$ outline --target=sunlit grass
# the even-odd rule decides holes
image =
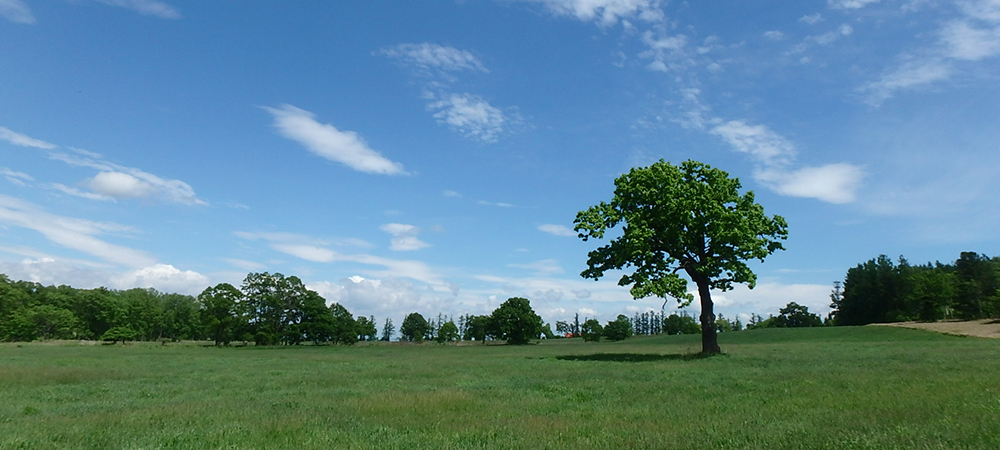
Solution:
[[[877,327],[801,330],[761,330],[721,335],[724,355],[706,358],[687,357],[701,347],[697,336],[635,338],[621,343],[582,343],[578,339],[553,341],[531,346],[419,346],[373,345],[349,347],[260,348],[214,348],[188,344],[107,346],[0,344],[0,448],[407,448],[538,448],[561,449],[616,448],[1000,448],[1000,341]]]

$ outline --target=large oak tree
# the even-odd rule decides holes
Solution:
[[[589,253],[588,268],[580,274],[586,278],[600,279],[607,271],[634,269],[619,280],[621,286],[631,285],[631,293],[635,299],[651,296],[676,298],[683,306],[694,301],[687,289],[688,280],[682,277],[681,272],[697,285],[700,299],[703,353],[720,353],[716,335],[714,307],[711,297],[711,289],[728,290],[736,283],[746,283],[753,289],[757,277],[744,261],[752,259],[761,260],[782,247],[781,241],[787,238],[787,223],[781,216],[768,217],[756,202],[752,190],[740,195],[741,182],[724,171],[695,161],[686,161],[676,166],[661,160],[648,167],[635,168],[615,180],[614,196],[610,203],[603,202],[577,214],[574,227],[583,240],[604,238],[607,232],[622,225],[621,235],[608,244]]]

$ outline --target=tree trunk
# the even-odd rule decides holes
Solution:
[[[701,314],[700,318],[702,329],[702,336],[703,354],[711,354],[722,353],[717,341],[716,325],[715,322],[714,305],[712,301],[708,281],[709,280],[700,278],[695,280],[698,286],[701,306]]]

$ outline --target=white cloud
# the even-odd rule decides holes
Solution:
[[[477,203],[481,205],[490,206],[492,206],[504,208],[510,208],[516,206],[513,204],[502,202],[492,202],[483,200],[479,200]]]
[[[595,21],[604,26],[610,26],[629,18],[635,17],[648,22],[655,22],[662,21],[664,17],[659,1],[655,0],[527,0],[544,4],[549,10],[558,15],[572,16],[582,21]]]
[[[799,21],[806,23],[810,25],[813,25],[820,22],[824,20],[819,12],[811,15],[806,15],[800,18]]]
[[[35,139],[19,133],[17,133],[5,127],[0,126],[0,139],[5,140],[15,145],[27,147],[31,147],[43,149],[53,149],[57,147],[56,145],[41,140]],[[1,3],[5,0],[0,0]]]
[[[471,53],[464,50],[428,43],[415,44],[411,43],[406,43],[381,49],[378,53],[385,56],[396,59],[402,63],[426,70],[433,69],[450,72],[454,72],[466,70],[482,72],[488,72],[480,60]]]
[[[780,31],[776,30],[770,30],[772,31],[768,31],[763,34],[765,38],[776,41],[784,38],[784,34]]]
[[[853,28],[847,24],[842,24],[835,30],[816,36],[810,36],[805,40],[809,41],[813,41],[821,45],[828,45],[838,40],[843,37],[853,34]]]
[[[476,139],[486,143],[495,143],[511,121],[518,122],[519,118],[509,116],[476,95],[466,93],[464,94],[445,94],[443,98],[428,103],[428,109],[436,112],[432,115],[439,123],[447,125],[468,138]]]
[[[22,0],[0,0],[0,16],[15,23],[30,24],[36,23],[36,20],[28,6]],[[0,135],[2,135],[3,130],[7,129],[0,127]]]
[[[427,314],[436,309],[440,312],[441,306],[437,299],[425,297],[413,284],[399,278],[369,279],[359,276],[352,276],[335,283],[326,281],[306,283],[307,288],[315,291],[325,298],[328,303],[339,303],[356,315],[398,316],[394,318],[397,329],[401,324],[402,315],[417,311]]]
[[[249,271],[257,271],[264,270],[267,266],[264,264],[253,261],[246,260],[233,258],[223,258],[223,261],[227,262],[232,265],[239,268]]]
[[[342,262],[352,262],[368,265],[383,266],[382,270],[362,270],[362,272],[371,276],[409,278],[428,284],[435,290],[450,291],[446,282],[425,263],[411,260],[398,260],[365,254],[344,254],[325,248],[331,242],[302,235],[287,233],[255,233],[238,231],[233,234],[241,238],[254,241],[259,240],[267,241],[272,249],[304,260],[323,263]]]
[[[840,204],[849,203],[855,200],[857,190],[864,176],[864,172],[858,167],[850,164],[841,163],[815,167],[806,167],[791,172],[771,171],[760,171],[755,176],[758,180],[768,185],[776,192],[780,194],[795,197],[814,198],[831,203]]]
[[[263,107],[275,118],[274,125],[282,136],[300,143],[308,150],[319,156],[345,165],[361,172],[393,175],[406,173],[401,164],[389,160],[368,146],[366,142],[355,132],[338,130],[334,125],[317,123],[314,113],[286,104],[278,108]]]
[[[107,201],[115,201],[114,198],[91,192],[84,191],[74,187],[70,187],[59,183],[52,183],[49,187],[67,194],[92,200]]]
[[[140,288],[154,288],[161,292],[196,295],[204,290],[210,283],[207,277],[199,273],[190,270],[182,271],[171,265],[163,264],[156,264],[150,266],[116,275],[111,278],[111,287],[119,289]]]
[[[828,0],[828,7],[835,9],[859,9],[864,7],[870,4],[879,3],[880,0]]]
[[[941,32],[941,38],[946,48],[945,52],[948,57],[959,60],[976,61],[997,55],[1000,51],[1000,26],[986,27],[977,27],[967,21],[951,21]]]
[[[420,231],[418,227],[412,225],[395,223],[390,223],[381,226],[380,229],[392,235],[391,244],[390,249],[396,251],[412,251],[422,249],[431,245],[418,239],[417,235]]]
[[[0,175],[2,175],[10,182],[17,185],[21,186],[25,186],[27,181],[32,181],[35,179],[28,174],[21,172],[12,170],[8,168],[4,167],[0,167]]]
[[[509,264],[508,266],[510,267],[526,269],[535,271],[537,275],[543,276],[544,275],[550,275],[564,273],[564,269],[560,266],[556,260],[552,259],[547,259],[525,264]]]
[[[577,233],[573,230],[563,225],[553,224],[544,224],[537,227],[537,229],[543,232],[558,236],[575,237],[577,236]]]
[[[133,176],[122,172],[101,172],[90,181],[89,185],[92,190],[101,195],[114,198],[145,198],[156,192],[156,188],[152,185]]]
[[[446,190],[441,194],[447,197],[458,198],[462,198],[461,194],[455,191],[450,190]]]
[[[753,126],[737,120],[733,120],[714,127],[710,133],[721,137],[735,149],[741,152],[750,154],[754,158],[763,164],[769,166],[784,165],[790,162],[796,153],[794,147],[788,140],[774,132],[764,125]]]
[[[179,19],[183,16],[173,7],[167,4],[153,0],[94,0],[100,3],[107,5],[129,9],[144,15],[148,15],[166,19]]]
[[[0,195],[0,222],[33,230],[39,232],[50,241],[61,246],[89,254],[113,263],[136,267],[143,267],[155,264],[155,260],[145,252],[103,241],[95,236],[104,233],[118,233],[132,231],[129,227],[107,222],[95,222],[47,213],[34,205],[11,197]]]
[[[917,88],[950,78],[954,72],[952,66],[943,60],[935,58],[905,62],[879,79],[860,88],[859,91],[866,94],[866,102],[873,106],[877,106],[895,95],[897,91]]]

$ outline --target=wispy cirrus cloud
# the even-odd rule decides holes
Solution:
[[[96,222],[48,213],[35,205],[12,197],[0,195],[0,222],[36,231],[55,244],[91,255],[112,263],[135,267],[146,267],[156,263],[155,259],[146,252],[119,245],[109,243],[96,236],[111,233],[117,234],[134,232],[133,228],[109,222]]]
[[[30,147],[49,150],[57,148],[57,145],[27,136],[23,134],[15,132],[5,127],[0,126],[0,139],[7,141],[17,146]],[[1,2],[5,0],[0,0]]]
[[[41,187],[57,190],[67,194],[94,200],[143,199],[150,199],[194,205],[207,205],[208,203],[198,197],[191,186],[180,180],[166,179],[139,169],[115,164],[104,160],[102,155],[85,150],[69,147],[70,152],[60,151],[58,145],[15,132],[5,127],[0,127],[0,139],[4,140],[18,146],[40,149],[51,159],[77,167],[84,167],[99,170],[98,174],[82,183],[89,191],[59,183],[42,184]],[[21,177],[22,182],[27,179]]]
[[[576,237],[577,233],[572,229],[563,225],[553,224],[545,224],[537,226],[537,229],[543,232],[557,236],[570,237]]]
[[[343,131],[330,124],[324,124],[316,121],[314,113],[286,104],[276,108],[262,107],[273,115],[274,121],[273,125],[281,135],[299,143],[312,153],[329,160],[340,163],[360,172],[389,175],[407,174],[400,163],[391,161],[369,147],[363,138],[353,131]]]
[[[634,18],[649,22],[661,22],[665,17],[659,0],[523,0],[529,2],[542,4],[553,13],[559,15],[571,16],[586,22],[594,21],[603,26],[610,26]]]
[[[403,65],[426,71],[437,70],[448,72],[457,72],[466,70],[487,73],[489,72],[478,58],[469,51],[428,43],[405,43],[380,49],[375,53],[396,60]]]
[[[931,46],[900,53],[880,77],[858,88],[868,104],[877,107],[900,92],[925,88],[932,85],[945,82],[966,71],[975,63],[1000,55],[1000,0],[971,0],[958,2],[960,16],[947,21],[932,35],[937,38]]]
[[[36,24],[36,19],[28,6],[21,0],[0,0],[0,16],[14,23],[29,24]],[[3,129],[0,129],[1,134]]]
[[[100,3],[111,6],[120,7],[131,10],[140,14],[152,16],[164,19],[178,19],[182,18],[181,14],[174,7],[162,2],[154,0],[94,0]]]
[[[523,120],[514,108],[498,108],[480,96],[472,93],[458,93],[450,86],[457,81],[456,73],[465,72],[489,73],[489,71],[478,58],[468,51],[446,46],[428,43],[405,43],[377,50],[374,54],[392,59],[404,67],[414,69],[417,75],[425,80],[422,96],[427,101],[427,108],[439,124],[445,125],[467,138],[485,143],[494,143],[513,127],[521,124]]]

